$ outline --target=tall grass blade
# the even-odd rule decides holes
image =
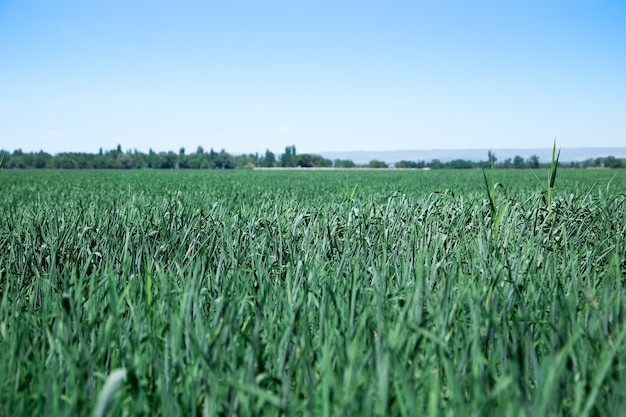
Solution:
[[[100,393],[96,406],[93,411],[92,417],[104,417],[114,402],[115,396],[119,388],[123,383],[126,380],[127,372],[125,368],[120,368],[111,372],[104,385]]]
[[[561,149],[559,149],[557,154],[556,145],[556,140],[555,138],[553,146],[551,166],[549,174],[548,189],[548,207],[551,207],[552,203],[553,195],[554,184],[555,184],[559,158]]]
[[[483,170],[395,171],[371,173],[367,171],[83,171],[7,170],[2,172],[3,196],[0,200],[0,376],[0,416],[141,415],[461,415],[619,415],[626,410],[626,373],[624,367],[626,312],[624,285],[626,234],[626,170],[560,170],[559,216],[546,209],[546,195],[556,176],[543,171],[540,191],[528,171],[495,169],[492,157]],[[554,172],[560,154],[553,146]]]
[[[598,395],[613,362],[613,360],[620,350],[624,350],[624,342],[626,339],[626,323],[624,323],[616,339],[609,342],[610,348],[605,351],[599,362],[599,366],[593,378],[593,384],[591,388],[591,392],[588,397],[584,408],[580,416],[586,417],[586,416],[590,415],[592,409],[597,400]]]
[[[493,218],[494,217],[495,217],[496,212],[496,208],[494,200],[493,191],[492,186],[491,188],[485,172],[483,168],[482,171],[488,198],[490,211]]]

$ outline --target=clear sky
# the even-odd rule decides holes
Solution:
[[[66,151],[97,152],[100,147],[177,152],[182,147],[191,153],[199,146],[236,153],[281,151],[293,143],[299,152],[473,148],[550,148],[555,137],[561,147],[626,146],[626,1],[471,0],[393,1],[198,1],[118,0],[96,1],[0,0],[0,149],[57,152]]]

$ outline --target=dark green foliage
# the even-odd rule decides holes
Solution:
[[[368,165],[369,168],[386,168],[389,166],[383,161],[375,160],[371,160]]]
[[[530,171],[493,171],[491,181],[507,185],[495,202],[496,218],[486,195],[481,171],[89,171],[4,171],[0,179],[0,356],[0,415],[89,416],[110,372],[124,367],[128,374],[109,415],[495,415],[623,415],[626,411],[626,240],[626,175],[620,172],[559,170],[559,181],[549,210]]]
[[[183,147],[176,153],[172,151],[158,153],[151,150],[146,154],[135,149],[123,152],[120,145],[116,149],[108,151],[99,150],[98,154],[67,152],[51,155],[42,151],[35,153],[28,153],[18,149],[11,153],[0,150],[7,157],[3,167],[11,169],[177,169],[249,169],[257,167],[266,168],[276,167],[291,168],[299,167],[312,168],[353,168],[358,166],[353,161],[337,159],[332,161],[315,154],[296,154],[295,145],[288,146],[278,159],[271,151],[267,150],[265,155],[251,154],[231,155],[223,149],[218,153],[212,149],[207,153],[200,145],[194,153],[188,154]],[[459,159],[444,161],[434,159],[430,161],[398,161],[393,165],[397,168],[466,169],[490,167],[490,162]],[[495,168],[537,169],[542,168],[552,168],[550,163],[540,164],[537,156],[533,155],[526,161],[519,155],[494,164]],[[581,162],[570,162],[570,168],[589,168],[593,167],[620,168],[626,167],[626,160],[610,156]],[[375,160],[359,166],[376,168],[388,168],[387,162]],[[493,156],[496,162],[495,156],[490,151],[489,156]]]

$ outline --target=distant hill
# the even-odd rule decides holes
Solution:
[[[487,161],[489,149],[456,149],[452,150],[440,149],[431,150],[410,150],[388,151],[375,151],[319,152],[324,158],[333,159],[348,159],[358,164],[365,164],[374,159],[383,161],[390,164],[403,160],[414,161],[430,161],[434,159],[438,159],[444,162],[459,159],[475,161]],[[562,148],[560,158],[561,162],[583,161],[590,158],[613,156],[617,158],[626,158],[626,146],[617,148]],[[498,161],[502,162],[508,158],[513,158],[518,155],[526,159],[533,155],[537,155],[542,163],[551,161],[552,148],[542,148],[540,149],[491,149]]]

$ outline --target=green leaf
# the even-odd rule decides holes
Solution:
[[[489,201],[490,209],[492,216],[495,216],[496,210],[495,203],[493,199],[492,192],[491,188],[490,188],[488,180],[485,173],[484,169],[482,169],[483,176],[485,183],[486,188]]]

